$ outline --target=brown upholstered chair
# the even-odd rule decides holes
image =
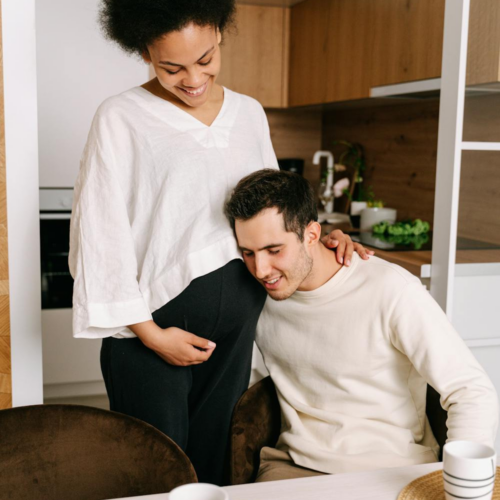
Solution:
[[[274,447],[279,437],[281,424],[281,416],[279,404],[274,385],[270,377],[266,377],[246,391],[236,405],[231,422],[230,461],[230,480],[232,485],[243,484],[255,481],[259,466],[260,450],[265,446]],[[446,424],[447,412],[440,406],[439,395],[432,387],[428,386],[427,395],[427,415],[432,429],[441,450],[446,440],[447,429]]]
[[[0,411],[0,497],[4,500],[98,500],[167,492],[175,487],[186,483],[197,482],[196,474],[190,461],[180,448],[168,437],[152,426],[132,417],[95,408],[73,405],[39,405],[22,407]]]

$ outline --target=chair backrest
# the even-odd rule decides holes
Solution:
[[[279,437],[281,424],[281,416],[279,404],[274,384],[270,377],[266,377],[247,390],[239,400],[234,410],[231,425],[230,450],[230,480],[232,485],[249,483],[255,481],[259,466],[260,456],[260,450],[265,446],[275,447]],[[446,424],[447,412],[440,406],[439,395],[432,387],[428,386],[427,397],[427,414],[431,427],[441,450],[446,440]]]
[[[97,500],[168,492],[176,486],[197,481],[196,474],[190,461],[180,448],[168,437],[152,426],[132,417],[95,408],[73,405],[40,405],[22,407],[0,411],[0,498],[7,500]]]

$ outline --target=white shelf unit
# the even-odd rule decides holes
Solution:
[[[435,204],[434,215],[434,234],[431,270],[431,292],[490,377],[500,394],[500,367],[498,363],[500,352],[500,326],[497,302],[500,295],[500,263],[456,264],[456,249],[462,154],[465,151],[500,151],[500,142],[469,142],[463,140],[464,110],[466,90],[466,71],[470,2],[478,0],[446,0],[441,89]],[[500,440],[497,436],[496,449],[500,453]]]

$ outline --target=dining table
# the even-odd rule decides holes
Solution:
[[[343,473],[285,480],[229,486],[222,488],[228,493],[230,500],[397,500],[399,494],[404,487],[417,478],[438,470],[442,470],[442,462],[436,463],[381,469],[363,472]],[[118,500],[169,500],[169,493],[158,494],[123,498]]]

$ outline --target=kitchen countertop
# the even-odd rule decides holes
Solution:
[[[385,251],[377,248],[373,248],[376,256],[390,262],[401,266],[419,278],[430,278],[432,257],[432,251]],[[458,250],[456,253],[456,264],[487,263],[496,263],[500,262],[500,250]],[[322,231],[323,235],[327,234],[333,229],[340,229],[346,232],[351,228],[346,227],[334,226],[328,224],[322,224]],[[367,244],[366,247],[372,249]]]

